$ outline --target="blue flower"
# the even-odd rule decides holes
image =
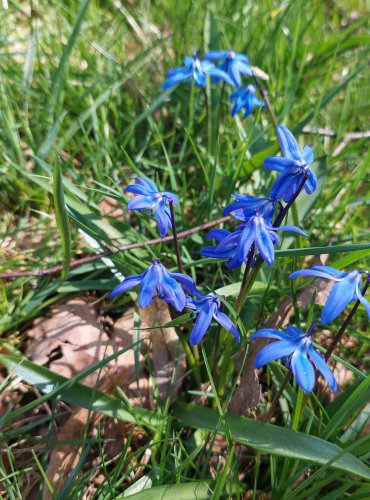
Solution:
[[[249,58],[245,55],[241,53],[236,53],[231,50],[227,50],[223,51],[212,51],[207,53],[204,57],[205,61],[206,60],[216,61],[222,59],[220,66],[221,71],[222,70],[230,76],[237,87],[240,87],[242,82],[241,75],[242,74],[252,77],[253,73],[252,69],[249,63]]]
[[[224,251],[231,248],[232,245],[235,246],[235,252],[231,259],[227,262],[226,266],[232,268],[240,266],[243,262],[247,263],[250,252],[253,248],[254,256],[259,252],[264,261],[270,266],[273,264],[275,255],[274,244],[280,244],[280,239],[275,231],[285,230],[298,233],[304,236],[308,235],[300,229],[294,226],[287,226],[273,227],[269,218],[267,219],[256,210],[254,216],[250,217],[246,224],[242,224],[232,233],[223,238],[216,247],[214,252],[217,257]]]
[[[139,195],[129,200],[128,205],[128,209],[141,211],[147,209],[151,210],[152,215],[157,218],[160,236],[163,237],[167,235],[168,228],[172,228],[171,216],[167,205],[171,199],[174,204],[178,204],[178,197],[174,194],[170,192],[159,192],[154,183],[148,179],[139,177],[135,177],[138,184],[129,185],[125,190],[126,193],[133,193]]]
[[[124,281],[113,290],[110,295],[111,300],[122,293],[140,284],[140,290],[138,302],[141,308],[145,308],[154,298],[156,292],[160,298],[163,299],[174,307],[178,312],[184,309],[187,299],[185,294],[183,288],[194,295],[203,296],[197,289],[194,281],[189,277],[183,274],[170,272],[161,264],[159,259],[153,259],[153,263],[149,266],[145,272],[128,276]]]
[[[316,175],[309,166],[314,160],[313,150],[308,146],[304,147],[301,154],[296,140],[291,132],[283,125],[277,126],[277,133],[280,146],[284,156],[274,156],[266,158],[264,162],[264,167],[282,173],[276,179],[271,192],[271,197],[277,199],[284,198],[285,202],[289,202],[297,191],[306,176],[307,177],[304,188],[307,193],[311,194],[316,190],[318,181]]]
[[[232,334],[239,343],[240,341],[240,335],[237,329],[231,320],[223,312],[219,311],[221,304],[220,299],[213,293],[209,293],[209,294],[198,299],[192,299],[187,296],[186,307],[194,311],[196,316],[196,320],[193,328],[190,334],[189,343],[192,346],[199,343],[201,341],[210,325],[213,318],[226,330]]]
[[[206,86],[206,75],[210,75],[214,78],[220,79],[233,86],[234,86],[234,82],[229,75],[209,61],[201,61],[198,56],[197,51],[194,51],[193,57],[184,57],[184,67],[174,68],[167,73],[167,80],[162,84],[162,89],[165,90],[181,82],[188,81],[193,82],[197,85],[204,87]]]
[[[332,372],[327,365],[324,358],[313,346],[311,337],[312,329],[306,334],[296,327],[286,327],[286,333],[272,329],[261,329],[251,336],[251,342],[257,338],[267,338],[278,339],[276,342],[270,343],[259,351],[256,357],[255,364],[255,368],[259,368],[274,360],[289,357],[287,364],[291,369],[298,384],[306,393],[310,393],[313,389],[315,384],[315,374],[313,364],[326,381],[334,393],[337,389],[337,384]]]
[[[255,105],[264,108],[265,104],[263,100],[258,99],[255,94],[256,90],[254,86],[250,84],[245,87],[239,89],[231,94],[229,98],[229,102],[231,103],[235,100],[233,107],[231,111],[231,116],[233,117],[240,111],[244,109],[245,111],[242,118],[245,118],[251,114]]]
[[[368,300],[364,298],[361,292],[362,275],[366,273],[369,281],[369,274],[365,272],[353,271],[345,272],[341,272],[334,268],[327,266],[313,266],[312,269],[304,270],[300,270],[292,273],[289,277],[294,278],[301,276],[313,276],[326,279],[333,280],[337,282],[332,288],[322,311],[321,322],[326,324],[334,320],[346,307],[350,302],[358,300],[363,304],[370,319],[370,304]]]
[[[232,195],[237,201],[232,203],[225,208],[222,215],[227,215],[231,213],[235,219],[246,221],[255,214],[256,210],[258,210],[260,214],[264,216],[265,219],[271,221],[275,211],[276,200],[269,198],[259,198],[252,196],[247,195],[234,194]]]

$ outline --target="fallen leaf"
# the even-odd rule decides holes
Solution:
[[[157,298],[152,303],[144,309],[140,309],[140,314],[144,325],[150,329],[151,339],[152,360],[154,369],[156,376],[156,381],[162,402],[165,403],[172,388],[171,401],[175,399],[181,387],[186,367],[186,356],[174,328],[162,328],[162,326],[171,321],[170,313],[166,302]],[[174,383],[171,389],[171,381],[174,374],[174,370],[176,370]]]

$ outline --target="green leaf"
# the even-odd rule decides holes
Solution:
[[[229,414],[225,416],[225,424],[228,428],[233,440],[250,447],[276,455],[280,455],[323,465],[333,460],[330,466],[370,480],[370,469],[358,459],[349,453],[344,452],[341,448],[332,443],[319,438],[289,429]],[[174,415],[179,421],[181,425],[204,429],[206,431],[224,434],[224,430],[220,426],[220,421],[218,413],[210,409],[184,403],[175,403]]]
[[[211,498],[211,491],[209,485],[203,481],[201,482],[192,482],[181,484],[177,484],[167,485],[150,488],[132,495],[125,495],[125,493],[115,498],[117,499],[130,498],[137,500],[166,500],[170,499],[183,500],[193,500],[195,499],[200,500],[204,499],[205,500]]]
[[[328,254],[332,254],[344,252],[353,252],[359,250],[365,250],[370,249],[370,243],[366,243],[362,244],[344,245],[328,246],[320,247],[296,248],[284,250],[277,250],[274,254],[278,257],[292,257],[314,255]]]
[[[60,105],[61,96],[64,84],[66,80],[65,74],[67,70],[70,55],[77,39],[84,19],[90,4],[90,0],[84,0],[81,4],[73,30],[64,51],[57,70],[53,78],[49,100],[49,104],[52,114]]]
[[[103,366],[111,360],[129,349],[125,348],[94,365],[87,368],[72,379],[68,379],[53,372],[43,366],[40,366],[22,357],[13,355],[0,355],[0,363],[27,383],[33,385],[46,394],[36,401],[36,405],[53,397],[60,396],[62,400],[74,405],[112,417],[124,421],[136,423],[141,423],[154,429],[156,422],[155,414],[143,408],[135,408],[135,412],[129,412],[121,400],[93,388],[88,387],[78,383],[77,380],[81,379],[91,372],[99,369],[99,365]],[[18,409],[13,412],[8,414],[2,419],[2,423],[11,422],[12,418],[18,413]],[[25,406],[19,410],[26,411]]]
[[[63,259],[63,269],[61,275],[62,280],[67,277],[69,270],[71,258],[71,239],[68,215],[64,199],[63,186],[63,180],[60,166],[57,163],[54,168],[53,185],[54,201],[57,226],[60,232],[62,241]]]

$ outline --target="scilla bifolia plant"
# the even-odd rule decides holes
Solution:
[[[220,338],[224,343],[221,359],[218,392],[222,393],[230,370],[233,339],[240,344],[242,335],[246,344],[247,337],[239,316],[263,263],[272,266],[275,262],[275,247],[280,244],[279,231],[288,231],[308,236],[303,230],[293,225],[281,225],[303,189],[310,195],[317,189],[318,179],[310,166],[314,159],[313,149],[306,145],[301,152],[293,133],[282,124],[275,128],[282,155],[267,157],[264,162],[264,168],[279,172],[268,197],[258,197],[234,193],[235,201],[224,209],[224,215],[230,215],[240,224],[233,230],[222,228],[212,230],[207,237],[216,241],[216,245],[203,247],[201,254],[205,257],[224,261],[226,267],[231,269],[244,267],[240,291],[233,306],[213,292],[199,290],[193,280],[183,272],[181,249],[177,236],[174,205],[178,204],[178,196],[170,192],[160,192],[150,179],[137,177],[136,183],[127,187],[126,192],[136,195],[128,201],[128,209],[141,212],[146,211],[158,221],[159,234],[163,238],[171,229],[178,266],[178,272],[169,271],[156,257],[143,273],[130,275],[110,293],[112,299],[133,287],[140,286],[138,302],[141,307],[146,307],[156,296],[168,303],[173,315],[186,311],[185,320],[193,319],[194,323],[190,329],[177,332],[183,344],[198,385],[202,382],[197,346],[211,329],[213,319],[218,325],[214,333],[213,366],[217,370]],[[332,391],[337,391],[337,383],[326,361],[343,334],[348,324],[361,302],[370,317],[370,305],[364,296],[370,282],[369,273],[363,270],[342,272],[327,266],[315,266],[311,269],[294,271],[289,277],[312,276],[336,281],[323,309],[321,320],[323,324],[331,323],[351,302],[356,301],[351,312],[343,324],[324,357],[313,345],[313,336],[316,323],[314,319],[306,334],[295,326],[288,326],[285,331],[262,327],[249,338],[252,342],[261,337],[272,341],[258,352],[254,367],[259,368],[280,358],[288,369],[287,376],[292,372],[297,384],[306,394],[314,390],[316,378],[315,369],[322,376]],[[267,108],[275,127],[276,121],[270,103],[263,93],[264,102],[256,97],[256,86],[250,83],[243,87],[242,77],[254,78],[253,72],[247,56],[229,50],[209,52],[201,61],[196,50],[192,57],[185,57],[183,67],[172,69],[161,88],[168,89],[182,83],[205,88],[209,77],[215,85],[221,82],[235,88],[228,100],[235,103],[231,110],[231,117],[244,110],[243,118],[251,114],[254,107]],[[223,313],[224,303],[228,305],[230,315]],[[220,329],[227,331],[232,335],[220,335]],[[367,280],[361,291],[361,284],[364,276]],[[220,61],[220,67],[215,67],[215,61]],[[193,349],[188,348],[185,338]],[[261,89],[256,79],[254,83]]]

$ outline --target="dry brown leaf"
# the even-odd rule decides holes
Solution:
[[[59,349],[61,357],[50,362],[49,366],[58,373],[68,377],[72,376],[90,364],[97,361],[96,356],[102,356],[119,349],[130,346],[133,342],[134,310],[130,309],[115,322],[111,338],[101,329],[95,314],[88,304],[80,300],[75,300],[52,310],[51,317],[38,322],[30,333],[30,337],[35,339],[35,345],[29,347],[29,353],[44,361],[50,360],[50,354]],[[127,394],[132,404],[136,403],[151,408],[152,400],[152,390],[149,377],[144,368],[144,357],[141,352],[138,357],[140,378],[136,381],[135,355],[133,349],[129,349],[110,364],[105,376],[97,380],[97,373],[83,380],[85,385],[94,386],[98,383],[98,388],[104,392],[115,395],[117,385]],[[65,482],[81,456],[82,448],[76,445],[58,445],[53,449],[47,471],[47,475],[56,493],[60,492]],[[82,441],[88,422],[92,430],[102,416],[91,412],[89,423],[89,412],[84,409],[79,409],[66,421],[58,435],[58,441],[74,439]],[[110,458],[117,455],[132,428],[132,424],[112,420],[108,420],[101,430],[103,436],[111,438],[106,452]],[[135,427],[133,439],[134,443],[142,438],[142,431]],[[52,498],[46,486],[44,492],[44,500]],[[44,354],[42,349],[48,349],[48,353]],[[74,344],[68,343],[73,340]]]
[[[176,376],[171,397],[171,402],[175,399],[180,389],[186,368],[186,357],[174,328],[162,328],[161,326],[171,321],[168,305],[165,301],[156,298],[153,303],[140,311],[143,323],[147,328],[151,328],[150,332],[152,340],[152,359],[154,370],[156,374],[156,380],[162,402],[165,403],[169,393],[174,370],[176,369]]]
[[[239,384],[234,394],[229,407],[230,411],[239,415],[250,416],[254,416],[250,409],[256,407],[261,397],[261,385],[259,384],[258,373],[254,368],[255,359],[259,351],[271,341],[262,338],[255,341],[249,345],[247,356],[243,371],[241,375]],[[324,305],[334,283],[326,280],[316,280],[314,284],[307,286],[298,293],[297,300],[299,308],[307,308],[310,304],[314,293],[317,292],[315,303],[319,305]],[[291,299],[287,299],[281,304],[276,312],[264,325],[265,328],[270,328],[279,329],[288,325],[290,318],[294,312],[294,308]]]
[[[60,492],[71,473],[77,465],[81,455],[82,449],[80,445],[57,445],[52,451],[46,474],[55,493]],[[84,434],[89,412],[87,409],[80,409],[67,420],[58,436],[57,441],[67,440],[81,440]],[[43,500],[51,500],[55,498],[45,484],[43,495]]]

